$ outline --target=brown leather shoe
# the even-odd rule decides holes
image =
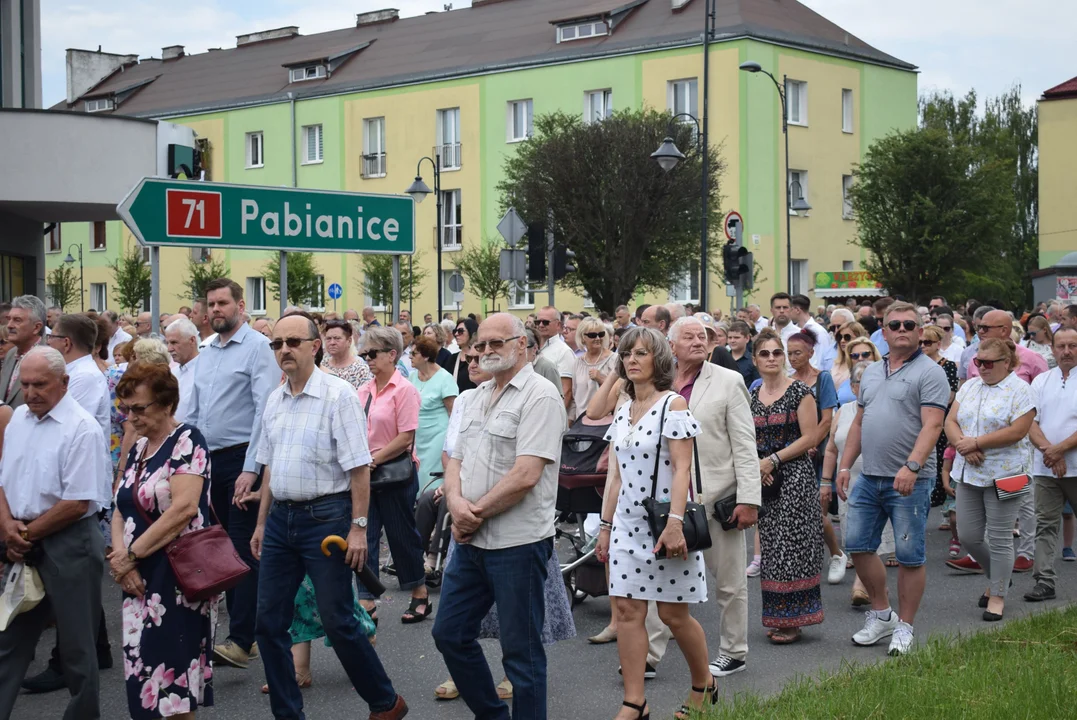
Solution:
[[[402,696],[397,695],[396,700],[392,708],[383,711],[373,712],[369,715],[369,720],[399,720],[407,715],[409,710]]]

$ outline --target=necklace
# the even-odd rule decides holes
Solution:
[[[634,437],[635,430],[642,417],[656,404],[658,397],[658,391],[653,391],[646,399],[637,397],[633,402],[629,409],[629,415],[628,417],[630,426],[629,431],[624,437],[622,441],[622,447],[629,446]]]

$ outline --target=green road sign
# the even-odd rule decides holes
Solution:
[[[143,178],[116,208],[120,217],[144,246],[209,247],[290,251],[328,251],[391,254],[413,254],[415,250],[415,203],[410,196],[345,192]]]

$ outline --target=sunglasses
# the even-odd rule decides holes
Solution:
[[[470,365],[476,363],[480,360],[480,355],[466,355],[462,357],[463,361],[465,365]]]
[[[860,353],[849,353],[849,357],[853,360],[869,359],[873,359],[872,352],[867,351]]]
[[[844,333],[839,336],[839,339],[843,341],[848,342],[852,340],[856,337],[859,337],[848,333]]]
[[[368,362],[374,361],[379,354],[391,352],[389,349],[384,349],[374,348],[357,354],[358,357],[363,359]]]
[[[948,326],[936,325],[939,329],[945,332],[949,332],[952,331],[953,327],[952,326]]]
[[[978,358],[974,358],[973,362],[977,368],[989,370],[993,369],[994,365],[1003,361],[1002,359],[990,360],[982,359]]]
[[[143,405],[129,405],[121,404],[117,407],[121,413],[127,415],[142,415],[152,406],[158,404],[156,401]]]
[[[464,328],[457,328],[453,330],[453,335],[462,335],[466,333],[468,331]]]
[[[938,343],[934,340],[921,340],[919,344],[922,347],[929,347]]]
[[[472,348],[480,354],[485,352],[488,345],[492,352],[498,352],[503,348],[505,344],[513,340],[519,339],[522,336],[512,336],[508,338],[477,342],[472,344]]]
[[[757,352],[758,356],[764,359],[768,359],[772,357],[776,358],[780,358],[784,357],[785,353],[784,349],[776,349],[772,351],[763,349]]]
[[[892,332],[896,332],[903,328],[906,332],[911,332],[917,328],[917,322],[910,320],[901,321],[895,320],[887,323],[887,326]]]
[[[589,339],[595,339],[604,338],[606,334],[605,331],[600,331],[598,332],[592,332],[584,333],[584,336]]]
[[[301,346],[305,342],[312,340],[316,338],[299,338],[291,337],[283,340],[279,339],[272,340],[269,344],[270,348],[275,352],[281,350],[286,343],[289,348],[295,349]]]
[[[1006,325],[992,325],[980,324],[977,329],[977,333],[984,333],[989,330],[996,329],[1006,329],[1010,327]]]
[[[553,320],[543,319],[539,319],[535,321],[535,324],[542,326],[547,326],[553,323]]]

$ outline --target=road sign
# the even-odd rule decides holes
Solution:
[[[342,295],[342,289],[341,285],[337,283],[332,283],[334,284],[329,285],[327,292],[329,297],[334,300],[339,299]]]
[[[299,189],[143,178],[128,194],[117,208],[117,212],[141,244],[153,246],[197,247],[210,245],[214,247],[290,251],[330,251],[393,254],[413,254],[415,250],[415,203],[409,196]]]
[[[459,272],[455,272],[449,277],[448,284],[450,290],[455,293],[459,293],[464,290],[465,282],[463,277]]]
[[[734,230],[734,225],[739,224],[743,229],[743,219],[739,212],[732,210],[726,214],[723,224],[725,234],[728,240],[732,241],[736,241],[737,237]]]
[[[501,219],[496,227],[498,231],[506,241],[510,248],[515,248],[519,242],[527,232],[527,226],[514,208],[510,207],[509,209]]]
[[[500,260],[499,275],[500,279],[512,282],[527,282],[527,253],[523,250],[518,250],[502,249],[500,252]]]

